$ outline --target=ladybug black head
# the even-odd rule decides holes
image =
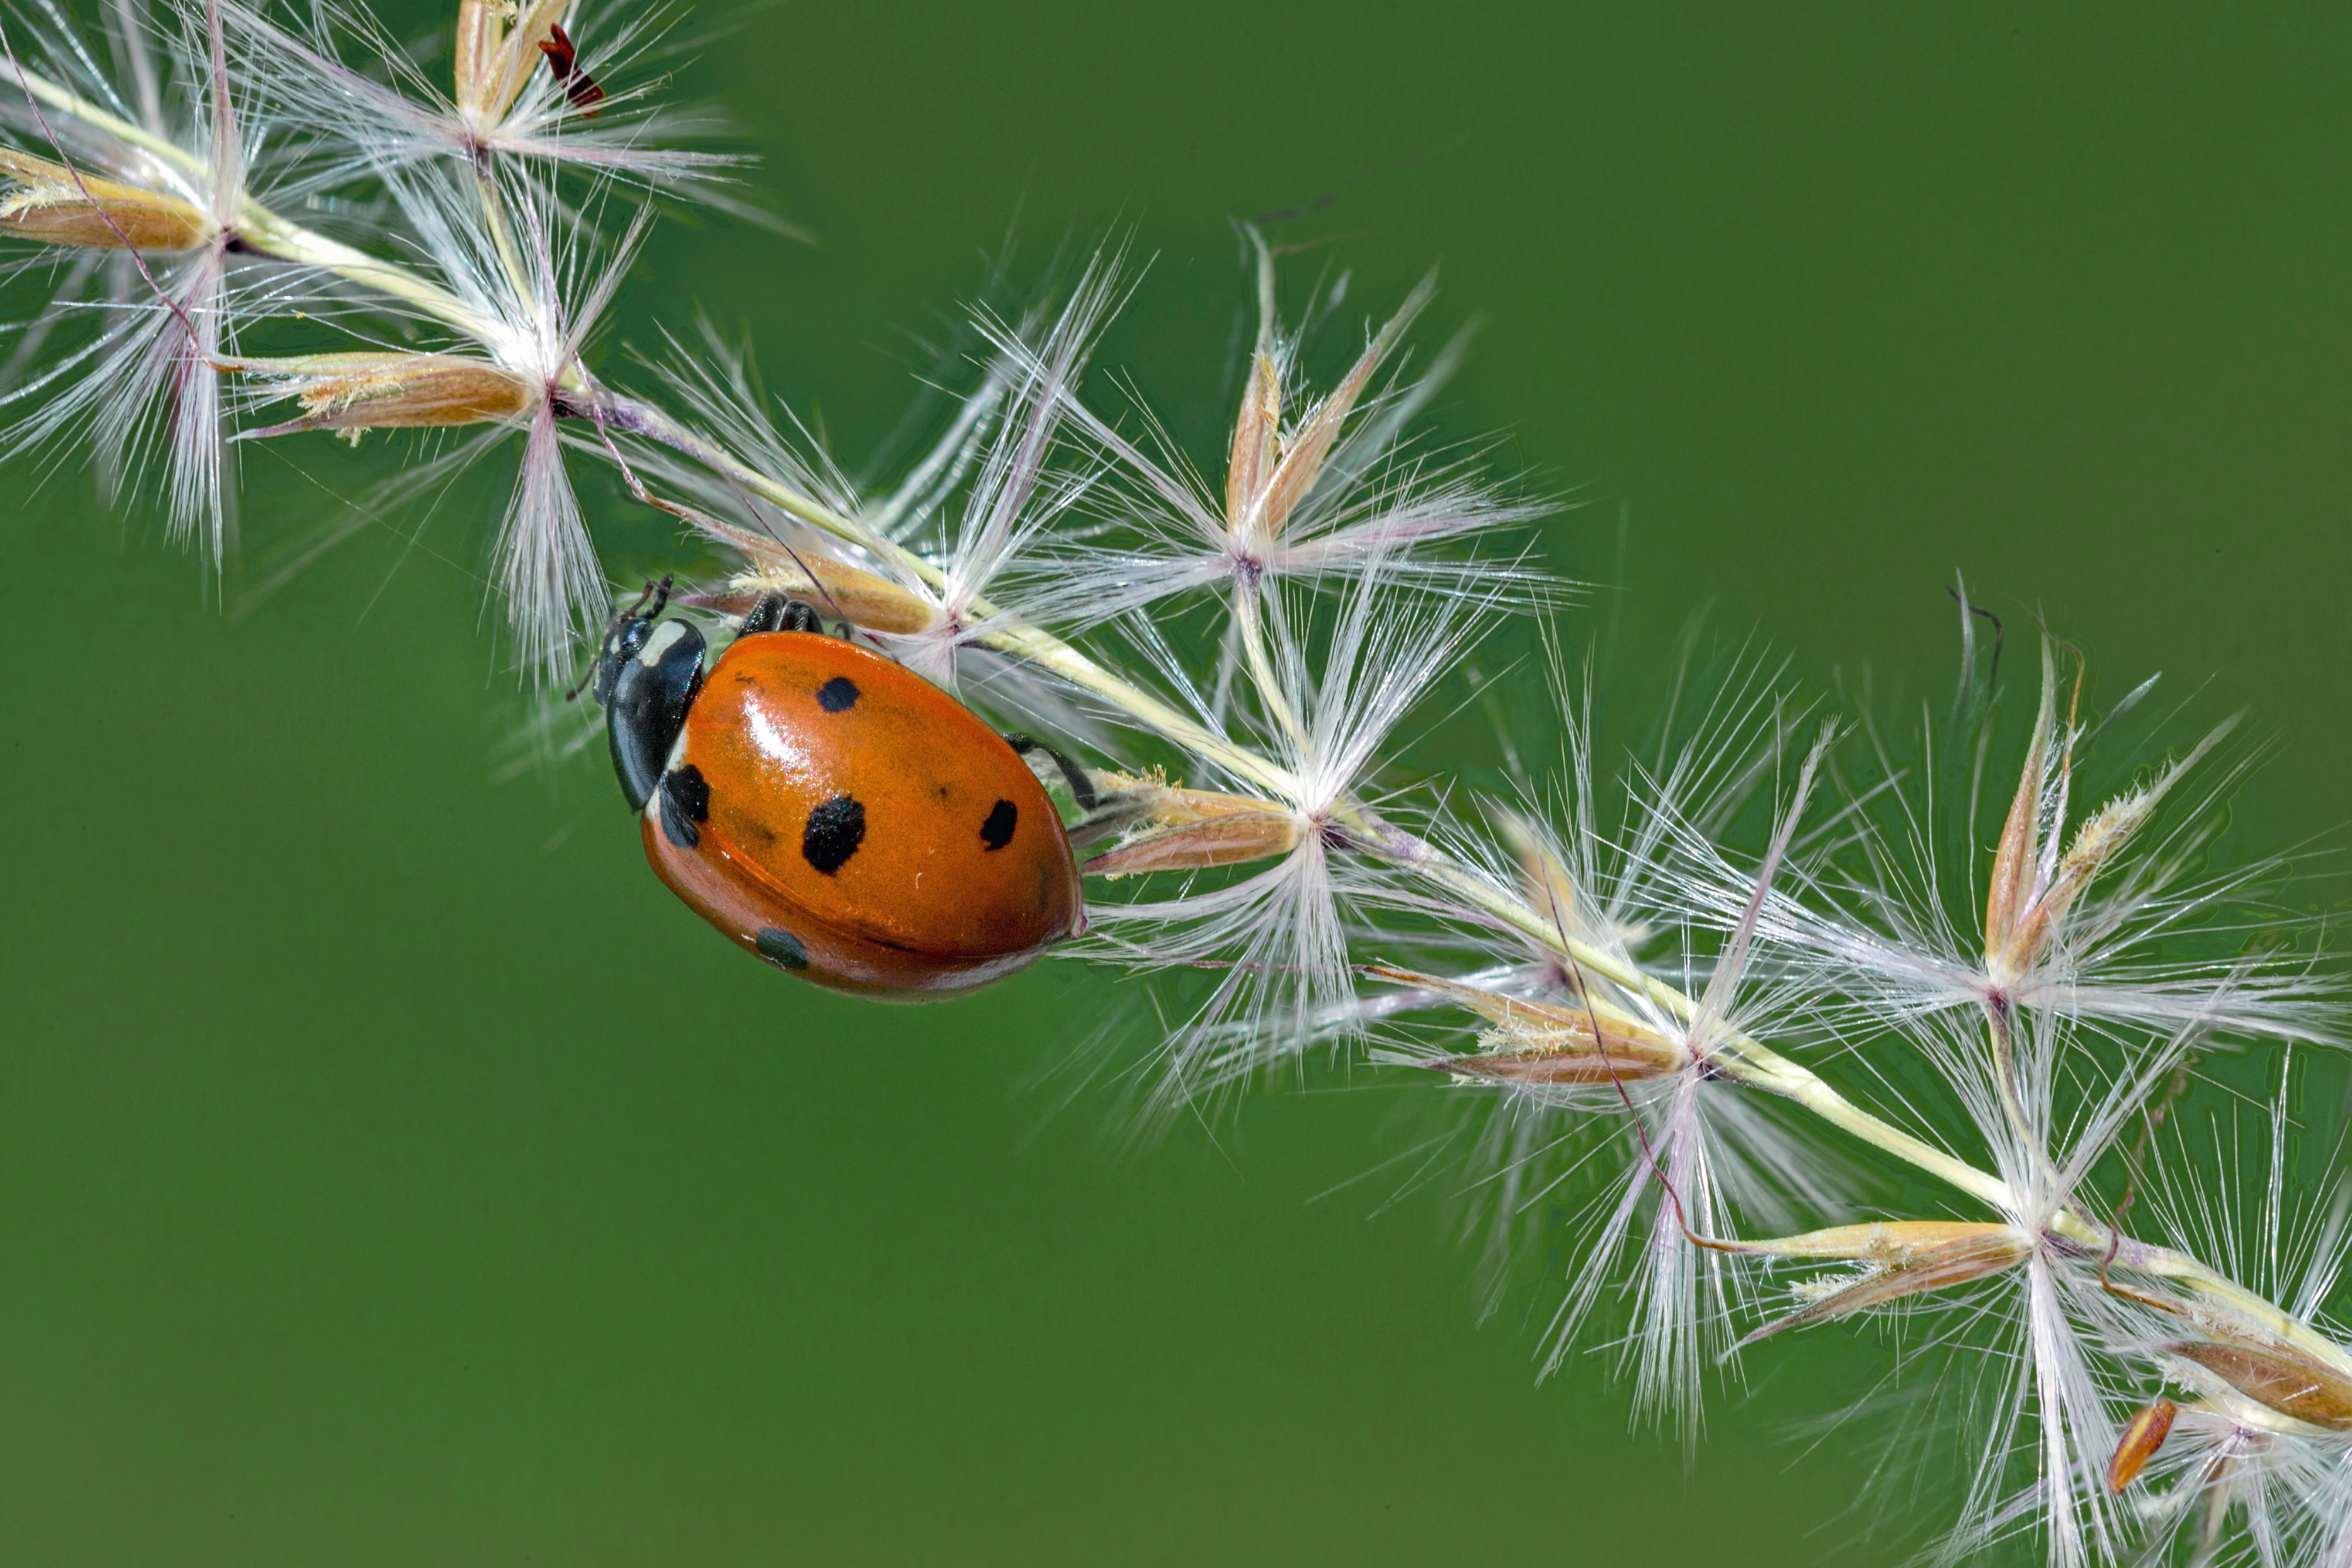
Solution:
[[[657,584],[647,582],[645,590],[633,604],[614,613],[588,673],[593,697],[600,706],[609,707],[614,682],[623,665],[641,650],[652,626],[666,608],[674,579],[667,575]]]
[[[700,680],[706,644],[698,629],[684,621],[657,622],[668,597],[670,581],[667,578],[614,617],[598,652],[593,675],[594,695],[605,710],[611,752],[621,786],[632,810],[641,811],[658,785]]]

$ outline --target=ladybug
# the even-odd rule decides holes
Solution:
[[[833,988],[917,999],[963,993],[1012,973],[1084,925],[1081,886],[1069,840],[1044,785],[1010,741],[929,682],[871,651],[824,634],[811,605],[764,595],[707,675],[705,639],[692,625],[660,618],[668,596],[667,581],[614,617],[591,671],[623,793],[639,817],[652,868],[689,907],[769,963]],[[1083,797],[1085,774],[1054,756]]]

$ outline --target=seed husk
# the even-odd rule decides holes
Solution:
[[[1139,824],[1119,844],[1087,861],[1082,870],[1089,877],[1117,878],[1162,870],[1199,869],[1247,863],[1288,854],[1303,840],[1307,828],[1296,812],[1275,802],[1113,777],[1112,785],[1129,784],[1148,792],[1148,800],[1139,805]]]
[[[181,198],[76,172],[63,164],[0,148],[0,172],[19,186],[0,202],[0,232],[46,244],[79,247],[169,253],[196,249],[212,241],[215,227],[203,211]]]
[[[1478,1053],[1430,1059],[1423,1066],[1462,1077],[1509,1083],[1561,1086],[1639,1081],[1681,1071],[1691,1060],[1683,1044],[1643,1020],[1598,999],[1556,1002],[1529,1000],[1414,971],[1375,965],[1369,973],[1433,993],[1488,1020],[1494,1026],[1482,1035]]]
[[[731,578],[725,607],[746,610],[760,595],[779,594],[810,603],[823,614],[870,631],[912,636],[931,629],[937,612],[931,602],[886,579],[810,549],[797,549],[789,554],[780,553],[771,540],[755,548],[745,535],[747,552],[753,554],[754,567]]]
[[[2012,1226],[1985,1222],[1904,1221],[1847,1226],[1770,1240],[1710,1244],[1720,1249],[1790,1258],[1857,1261],[1865,1266],[1864,1272],[1842,1283],[1830,1281],[1799,1310],[1754,1331],[1742,1340],[1743,1345],[1806,1324],[1833,1320],[1905,1298],[1967,1284],[2023,1263],[2032,1251],[2031,1237]]]
[[[537,398],[530,384],[484,360],[456,355],[385,353],[362,352],[268,360],[252,359],[224,362],[226,368],[283,379],[287,393],[299,398],[304,410],[300,417],[249,433],[256,437],[329,429],[352,437],[368,428],[436,428],[516,419],[532,408]]]
[[[2132,1483],[2166,1440],[2178,1409],[2171,1400],[2159,1397],[2135,1414],[2122,1432],[2106,1473],[2106,1484],[2110,1493],[2120,1494]]]
[[[2352,1384],[2282,1345],[2264,1350],[2206,1342],[2176,1342],[2160,1346],[2163,1352],[2200,1367],[2250,1400],[2292,1418],[2331,1430],[2352,1430]]]

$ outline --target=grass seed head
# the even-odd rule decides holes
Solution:
[[[212,242],[215,226],[200,208],[176,197],[82,174],[63,164],[0,148],[0,171],[15,187],[0,203],[0,233],[45,244],[75,247],[168,253],[193,251]]]
[[[228,368],[280,381],[284,394],[298,397],[304,412],[296,419],[247,433],[255,437],[314,430],[332,430],[352,440],[370,428],[439,428],[518,420],[534,408],[540,394],[530,383],[484,359],[457,355],[357,352],[276,359],[249,359],[221,362]]]
[[[1113,787],[1142,792],[1139,820],[1119,844],[1087,862],[1086,875],[1113,879],[1151,871],[1201,869],[1247,863],[1289,854],[1302,840],[1309,827],[1297,812],[1273,802],[1215,792],[1188,789],[1114,775]]]
[[[938,612],[934,603],[887,580],[808,548],[796,547],[787,554],[747,539],[744,544],[752,566],[730,579],[730,607],[749,608],[749,601],[763,594],[779,594],[810,603],[829,616],[871,632],[913,636],[931,628]]]
[[[1409,970],[1373,965],[1372,975],[1431,992],[1486,1019],[1492,1026],[1481,1035],[1478,1053],[1430,1059],[1426,1066],[1470,1079],[1533,1085],[1570,1085],[1623,1083],[1666,1077],[1690,1067],[1692,1058],[1683,1041],[1664,1033],[1643,1020],[1597,1000],[1559,1002],[1536,1001]]]
[[[2013,1226],[1984,1222],[1904,1221],[1839,1226],[1784,1238],[1718,1244],[1726,1250],[1791,1259],[1847,1260],[1863,1266],[1854,1275],[1806,1281],[1799,1289],[1800,1309],[1753,1331],[1745,1343],[1794,1328],[1843,1317],[1907,1298],[1969,1284],[2021,1265],[2034,1250],[2031,1236]]]
[[[2274,1344],[2261,1350],[2238,1345],[2176,1341],[2161,1346],[2163,1353],[2192,1365],[2242,1396],[2269,1410],[2315,1427],[2332,1431],[2352,1431],[2352,1383],[2284,1345]]]
[[[2179,1409],[2170,1399],[2158,1398],[2136,1413],[2122,1431],[2105,1476],[2108,1491],[2118,1495],[2130,1486],[2165,1442]]]

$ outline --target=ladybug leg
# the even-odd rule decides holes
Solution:
[[[1132,790],[1098,795],[1098,803],[1079,819],[1066,826],[1066,833],[1073,847],[1084,847],[1126,828],[1150,815],[1155,804],[1154,795],[1150,790]]]
[[[1094,775],[1061,751],[1024,733],[1013,732],[1002,737],[1026,762],[1035,752],[1048,759],[1068,787],[1082,814],[1078,819],[1065,825],[1065,832],[1073,847],[1082,847],[1129,826],[1151,806],[1149,792],[1106,793]]]
[[[1031,752],[1041,752],[1053,763],[1070,790],[1077,805],[1085,811],[1092,812],[1097,805],[1098,796],[1092,775],[1060,751],[1024,733],[1013,732],[1003,736],[1008,744],[1026,760]]]
[[[744,619],[738,635],[748,636],[783,631],[808,633],[822,633],[822,622],[815,609],[807,604],[775,594],[761,595]]]

